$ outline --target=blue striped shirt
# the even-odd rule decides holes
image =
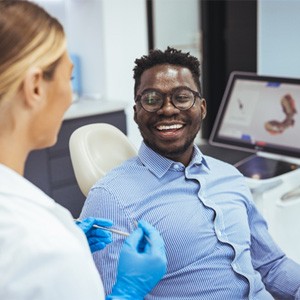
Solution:
[[[255,299],[262,300],[273,299],[271,294],[279,299],[300,299],[300,266],[286,257],[274,242],[268,232],[266,223],[254,205],[251,194],[242,176],[233,166],[202,154],[198,147],[194,145],[194,153],[190,164],[186,167],[180,163],[172,161],[158,154],[142,143],[138,156],[130,159],[109,173],[92,188],[84,205],[81,218],[90,216],[113,219],[116,228],[130,232],[135,228],[134,220],[144,219],[157,228],[165,241],[168,263],[167,274],[145,299],[157,300],[196,299]],[[114,235],[114,242],[101,251],[94,254],[94,259],[103,280],[106,291],[109,295],[115,280],[118,257],[124,238]]]

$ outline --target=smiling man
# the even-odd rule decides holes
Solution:
[[[279,299],[300,299],[300,266],[286,257],[274,242],[268,232],[266,223],[255,207],[249,190],[242,175],[231,165],[202,154],[194,141],[206,113],[206,103],[201,94],[199,62],[195,57],[169,47],[166,51],[155,50],[135,61],[136,65],[134,69],[135,89],[134,119],[139,127],[143,140],[137,157],[128,160],[112,171],[92,188],[83,208],[82,217],[91,216],[112,219],[117,227],[125,231],[133,230],[135,220],[145,219],[159,230],[165,242],[168,264],[167,274],[145,299],[160,300],[232,299],[236,300],[247,299],[267,300],[275,297]],[[116,274],[117,260],[123,240],[116,236],[113,242],[102,251],[95,254],[94,258],[105,284],[106,293],[110,292]]]
[[[135,121],[138,125],[143,138],[146,145],[161,155],[178,162],[182,162],[185,166],[189,163],[193,150],[193,142],[197,134],[200,129],[202,120],[206,113],[206,104],[205,100],[201,98],[200,89],[195,82],[191,70],[187,67],[180,66],[167,63],[154,66],[144,71],[141,76],[140,82],[136,90],[136,104],[134,107],[135,113],[134,115]],[[192,67],[197,69],[197,64]]]

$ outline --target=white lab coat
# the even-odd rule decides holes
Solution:
[[[105,299],[102,282],[94,264],[85,236],[74,223],[71,214],[67,210],[56,203],[39,189],[14,171],[0,164],[0,299],[7,300],[94,300]]]

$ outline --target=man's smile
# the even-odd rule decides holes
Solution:
[[[179,129],[183,127],[183,124],[172,124],[168,125],[160,125],[156,126],[156,129],[160,131],[164,131],[169,130]]]

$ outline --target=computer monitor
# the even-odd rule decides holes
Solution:
[[[235,164],[246,176],[253,177],[254,175],[260,178],[268,178],[279,175],[299,167],[293,163],[289,163],[295,159],[300,159],[300,119],[298,111],[300,110],[300,79],[269,76],[261,76],[254,73],[237,72],[233,72],[230,76],[212,132],[209,139],[210,144],[235,149],[252,152],[251,158]],[[271,158],[272,154],[279,158]],[[253,166],[256,165],[255,172]],[[268,157],[265,159],[260,157]]]

